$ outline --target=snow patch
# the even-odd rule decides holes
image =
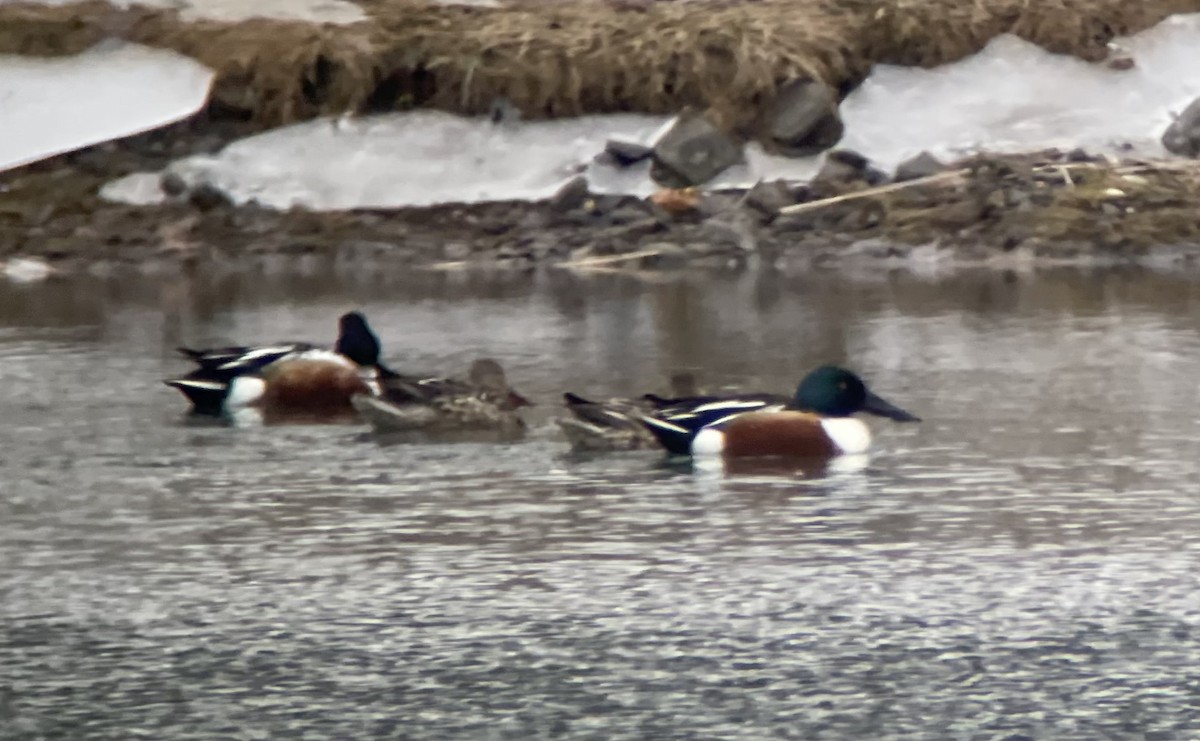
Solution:
[[[0,55],[0,150],[0,171],[82,147],[160,127],[193,114],[206,103],[214,72],[192,59],[172,52],[117,41],[101,43],[77,56],[58,58],[41,58]]]
[[[1133,69],[1121,71],[1048,51],[1012,35],[996,37],[976,55],[939,68],[920,69],[880,65],[841,106],[847,134],[838,146],[861,151],[887,170],[924,149],[946,159],[977,151],[1010,152],[1082,147],[1092,152],[1127,153],[1126,145],[1144,156],[1166,156],[1158,139],[1171,120],[1171,111],[1179,111],[1200,94],[1200,14],[1170,17],[1158,25],[1118,43],[1136,61]]]

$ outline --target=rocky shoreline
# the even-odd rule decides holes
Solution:
[[[750,190],[707,192],[696,189],[664,189],[647,199],[590,194],[583,179],[570,182],[551,200],[337,212],[281,211],[232,204],[215,188],[184,191],[163,205],[139,206],[109,202],[97,195],[102,184],[132,172],[155,170],[178,157],[215,150],[246,133],[240,125],[196,119],[143,135],[82,150],[0,175],[0,259],[37,258],[64,269],[92,263],[194,265],[273,255],[338,255],[421,268],[562,266],[577,269],[658,269],[694,266],[733,268],[750,264],[835,264],[847,260],[892,261],[940,259],[964,263],[1089,264],[1144,261],[1191,262],[1200,254],[1200,221],[1194,213],[1200,198],[1200,166],[1191,161],[1116,161],[1079,151],[974,157],[946,165],[924,157],[893,175],[878,172],[854,152],[832,152],[820,174],[807,185],[762,181]]]
[[[889,264],[936,261],[977,264],[1191,263],[1200,252],[1200,169],[1193,160],[1128,161],[1078,150],[976,156],[953,163],[921,156],[885,174],[853,151],[829,150],[842,135],[838,104],[879,63],[934,67],[975,53],[999,34],[1011,33],[1053,51],[1123,71],[1136,65],[1109,42],[1177,13],[1200,9],[1196,0],[1157,0],[1140,4],[1103,0],[1034,6],[989,0],[970,7],[948,0],[913,5],[886,0],[828,3],[818,0],[773,0],[756,4],[599,1],[546,6],[538,0],[510,0],[492,8],[441,6],[417,0],[360,1],[363,19],[343,25],[281,20],[197,21],[170,9],[126,8],[95,0],[71,6],[11,5],[1,10],[0,52],[52,56],[70,55],[110,37],[178,51],[208,65],[217,74],[208,106],[188,121],[0,173],[0,262],[32,257],[60,269],[97,264],[197,266],[273,256],[335,255],[429,269],[564,267],[579,270],[659,270],[686,266],[833,265],[849,260]],[[212,185],[161,177],[165,201],[153,206],[108,202],[101,187],[131,173],[158,172],[187,155],[216,153],[228,144],[271,127],[324,115],[356,115],[429,108],[470,115],[494,112],[498,102],[527,120],[619,111],[683,112],[674,129],[651,146],[611,141],[607,154],[614,168],[649,155],[656,182],[670,184],[647,198],[593,194],[580,176],[547,200],[321,212],[238,205]],[[745,191],[697,187],[739,159],[747,140],[792,157],[826,151],[824,169],[809,183],[760,182]],[[1162,140],[1168,150],[1189,156],[1200,150],[1200,102],[1186,111]]]

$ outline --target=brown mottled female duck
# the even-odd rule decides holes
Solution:
[[[356,395],[350,400],[354,407],[377,433],[428,431],[487,430],[522,432],[525,425],[518,412],[521,407],[530,406],[531,402],[511,388],[501,365],[494,359],[484,358],[475,361],[471,366],[466,380],[437,377],[419,377],[392,373],[381,379],[382,393],[378,395],[364,393]]]

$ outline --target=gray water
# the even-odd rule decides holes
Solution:
[[[1200,281],[1188,275],[1133,272],[962,273],[937,279],[887,273],[660,277],[399,275],[315,266],[308,274],[66,280],[0,289],[0,739],[533,738],[658,739],[1183,739],[1200,737],[1200,322]],[[518,389],[538,402],[521,442],[379,444],[357,426],[234,429],[187,420],[182,398],[157,381],[184,368],[174,345],[332,338],[338,313],[361,307],[383,337],[393,365],[419,371],[460,372],[476,354],[501,358]],[[604,396],[661,389],[672,370],[691,369],[708,385],[788,391],[808,367],[831,360],[856,367],[881,395],[925,417],[920,426],[876,425],[878,448],[865,471],[806,474],[772,469],[697,473],[648,453],[571,457],[551,422],[563,389]]]

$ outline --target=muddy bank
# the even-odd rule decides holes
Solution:
[[[790,80],[817,79],[845,96],[877,63],[934,66],[972,55],[998,34],[1011,32],[1053,51],[1096,62],[1107,58],[1111,38],[1145,29],[1173,13],[1200,11],[1200,0],[1051,0],[1035,3],[1018,0],[927,0],[918,4],[896,0],[766,0],[762,2],[609,0],[551,3],[541,0],[511,0],[496,8],[445,6],[411,0],[360,0],[368,19],[345,25],[262,19],[234,22],[184,19],[178,11],[135,7],[120,10],[100,1],[52,7],[17,4],[0,5],[0,53],[59,55],[76,53],[105,38],[117,37],[190,55],[217,71],[210,113],[264,128],[323,115],[430,107],[466,114],[482,114],[503,97],[528,118],[629,111],[670,114],[688,106],[708,111],[724,128],[751,136],[762,133],[773,113],[777,96]]]
[[[589,269],[669,268],[687,265],[741,266],[754,261],[835,263],[847,259],[899,259],[939,254],[966,261],[1025,260],[1087,262],[1153,259],[1192,260],[1200,241],[1200,167],[1189,161],[1164,163],[1114,162],[1080,152],[1045,152],[1015,156],[982,156],[906,174],[914,180],[893,182],[850,153],[834,154],[810,184],[761,183],[751,191],[704,193],[691,190],[664,190],[647,199],[589,194],[584,183],[569,184],[554,199],[536,203],[510,202],[403,209],[330,212],[280,211],[230,204],[219,192],[200,189],[154,207],[110,203],[96,194],[102,184],[130,172],[159,168],[176,157],[215,150],[246,132],[246,125],[195,120],[145,135],[102,145],[0,175],[0,259],[37,256],[66,267],[108,260],[129,264],[158,261],[191,265],[262,255],[338,254],[404,265],[450,268],[468,265],[521,267],[564,265]]]

